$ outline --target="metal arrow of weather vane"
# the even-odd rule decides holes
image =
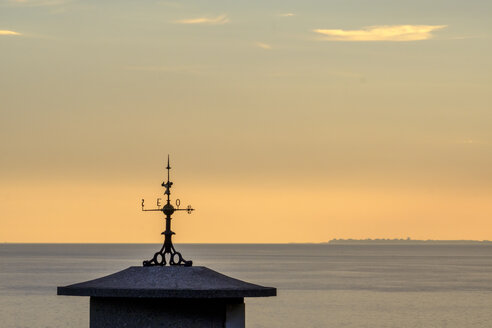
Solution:
[[[157,199],[157,209],[145,209],[144,204],[145,200],[142,198],[142,211],[158,211],[163,212],[166,217],[166,230],[161,233],[165,236],[162,248],[154,254],[153,258],[149,260],[143,261],[143,266],[164,266],[167,264],[181,266],[192,266],[192,261],[183,259],[181,253],[176,251],[172,242],[172,235],[175,234],[171,229],[171,215],[176,211],[187,211],[188,214],[195,210],[189,204],[186,208],[180,209],[180,200],[176,198],[176,208],[171,204],[170,197],[170,190],[173,184],[170,180],[170,168],[169,156],[168,154],[167,171],[167,182],[163,182],[162,185],[166,189],[164,193],[167,197],[166,203],[161,209],[160,204],[160,198]]]

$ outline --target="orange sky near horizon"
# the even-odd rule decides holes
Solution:
[[[276,184],[254,183],[250,180],[239,180],[233,190],[227,182],[175,180],[172,200],[180,197],[183,207],[191,203],[197,210],[192,214],[178,213],[173,215],[172,229],[177,233],[174,238],[176,243],[261,243],[326,242],[334,238],[389,238],[440,239],[452,240],[463,239],[490,240],[492,205],[490,201],[491,191],[473,192],[457,188],[450,188],[445,191],[429,188],[402,188],[387,186],[338,185],[330,186],[280,182]],[[140,198],[145,197],[147,208],[154,206],[156,197],[165,198],[158,183],[148,184],[131,180],[127,183],[100,184],[95,181],[80,181],[69,186],[63,182],[48,182],[32,184],[29,180],[1,190],[3,224],[10,229],[0,231],[0,242],[81,243],[157,243],[163,241],[160,233],[164,228],[164,215],[160,212],[140,212]]]

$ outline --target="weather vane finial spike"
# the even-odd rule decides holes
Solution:
[[[165,236],[164,243],[160,251],[156,252],[151,260],[142,262],[144,266],[164,266],[168,263],[171,265],[190,266],[192,265],[192,261],[183,260],[182,254],[176,251],[172,243],[172,235],[175,234],[171,229],[171,215],[176,211],[187,211],[189,215],[194,210],[189,204],[186,209],[179,209],[180,199],[175,200],[178,208],[174,208],[170,201],[170,189],[173,184],[170,180],[169,173],[171,168],[170,165],[169,155],[168,153],[167,171],[168,177],[167,182],[163,182],[162,186],[166,188],[164,194],[167,195],[167,204],[161,208],[153,209],[144,209],[144,201],[142,198],[142,211],[162,211],[166,217],[166,229],[162,234]],[[166,259],[166,254],[169,257]],[[158,206],[159,208],[159,201]]]
[[[170,163],[170,156],[168,153],[167,168],[166,166],[167,172],[167,181],[168,185],[173,184],[171,183],[170,182],[170,168],[171,170]]]

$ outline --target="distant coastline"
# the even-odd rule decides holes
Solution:
[[[326,243],[331,244],[350,245],[355,244],[359,245],[364,244],[372,244],[370,245],[379,244],[383,245],[392,244],[401,244],[405,245],[422,244],[444,244],[448,245],[457,244],[488,244],[492,245],[492,241],[486,240],[429,240],[416,240],[408,238],[404,239],[369,239],[333,239]]]

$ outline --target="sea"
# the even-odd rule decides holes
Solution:
[[[242,280],[278,289],[278,297],[246,298],[246,327],[317,327],[321,328],[354,327],[407,327],[492,328],[492,245],[445,245],[435,244],[399,245],[267,244],[177,244],[176,249],[198,266],[204,266]],[[56,296],[56,287],[93,279],[133,266],[141,266],[142,260],[149,259],[160,245],[146,244],[0,244],[0,327],[73,327],[80,328],[89,326],[89,297]]]

